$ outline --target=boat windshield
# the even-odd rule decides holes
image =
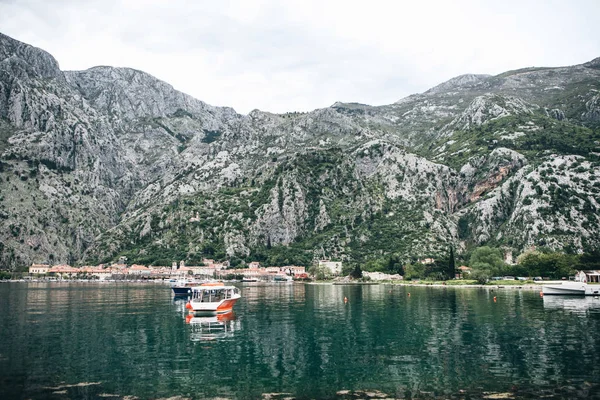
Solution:
[[[238,293],[239,290],[234,287],[232,288],[202,288],[193,292],[192,298],[200,302],[220,302],[220,301],[232,298],[235,293]]]

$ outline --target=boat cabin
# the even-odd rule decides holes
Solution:
[[[222,302],[220,301],[239,297],[239,289],[233,286],[202,286],[198,287],[194,287],[192,291],[192,299],[194,302],[211,303]]]

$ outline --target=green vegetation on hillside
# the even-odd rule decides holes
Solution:
[[[398,266],[426,251],[435,255],[446,251],[446,244],[430,230],[430,223],[423,223],[423,214],[428,208],[425,204],[387,199],[381,183],[377,179],[361,180],[347,156],[339,148],[319,151],[312,150],[279,164],[263,182],[245,180],[237,186],[222,187],[210,193],[198,194],[176,199],[168,205],[151,210],[148,219],[132,223],[129,230],[122,229],[111,232],[113,238],[103,243],[117,243],[118,249],[109,257],[114,260],[120,256],[126,256],[130,262],[158,265],[169,265],[173,261],[185,260],[188,265],[199,263],[204,257],[223,260],[232,258],[227,253],[227,233],[238,232],[240,236],[252,229],[264,230],[256,242],[239,242],[247,249],[232,256],[276,266],[293,264],[308,265],[316,258],[337,257],[348,262],[366,264],[368,269],[377,270],[382,263],[388,265],[390,259],[397,259]],[[285,245],[277,240],[279,230],[286,223],[298,224],[299,233],[291,243]],[[274,213],[275,223],[260,219],[264,213]],[[302,212],[301,219],[290,221],[289,212]],[[105,244],[98,252],[110,252],[109,247]],[[323,210],[326,214],[326,220],[321,220]],[[442,213],[437,213],[435,218],[443,218]],[[264,223],[275,224],[264,228]]]
[[[483,124],[464,131],[455,131],[450,137],[444,138],[432,143],[428,148],[421,150],[422,155],[428,157],[435,157],[440,156],[442,162],[456,169],[460,169],[472,157],[488,154],[495,148],[503,147],[518,151],[526,156],[529,160],[533,161],[544,155],[551,154],[573,154],[595,159],[599,158],[591,153],[600,151],[600,128],[589,128],[563,121],[559,121],[543,115],[526,115],[508,116],[488,121]],[[441,148],[443,148],[443,153],[439,153]]]

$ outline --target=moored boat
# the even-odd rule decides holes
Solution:
[[[221,282],[209,282],[200,286],[192,287],[191,292],[191,300],[186,304],[186,308],[198,312],[215,313],[220,314],[230,312],[237,301],[241,296],[239,292],[239,289],[234,286],[226,286]]]
[[[586,277],[585,272],[581,271],[576,274],[575,281],[566,281],[559,284],[554,284],[544,285],[542,288],[543,295],[577,295],[600,296],[600,285],[595,284],[591,285],[586,282]]]
[[[276,275],[273,277],[273,281],[276,282],[292,282],[293,280],[294,279],[290,276],[286,275]]]
[[[543,285],[542,291],[544,295],[585,295],[588,289],[588,285],[583,282],[565,282],[555,285]]]
[[[171,286],[174,296],[190,296],[192,293],[192,288],[201,284],[202,282],[197,281],[193,280],[189,280],[187,281],[177,281]]]

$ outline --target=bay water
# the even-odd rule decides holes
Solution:
[[[0,399],[83,398],[87,399],[180,397],[197,399],[214,398],[251,399],[293,397],[299,399],[334,399],[362,392],[395,398],[481,398],[499,396],[522,398],[600,398],[600,298],[541,297],[538,291],[487,288],[415,287],[396,285],[309,285],[294,283],[238,283],[242,296],[231,315],[223,317],[191,316],[185,308],[186,299],[174,298],[168,284],[154,283],[13,282],[0,284]]]

